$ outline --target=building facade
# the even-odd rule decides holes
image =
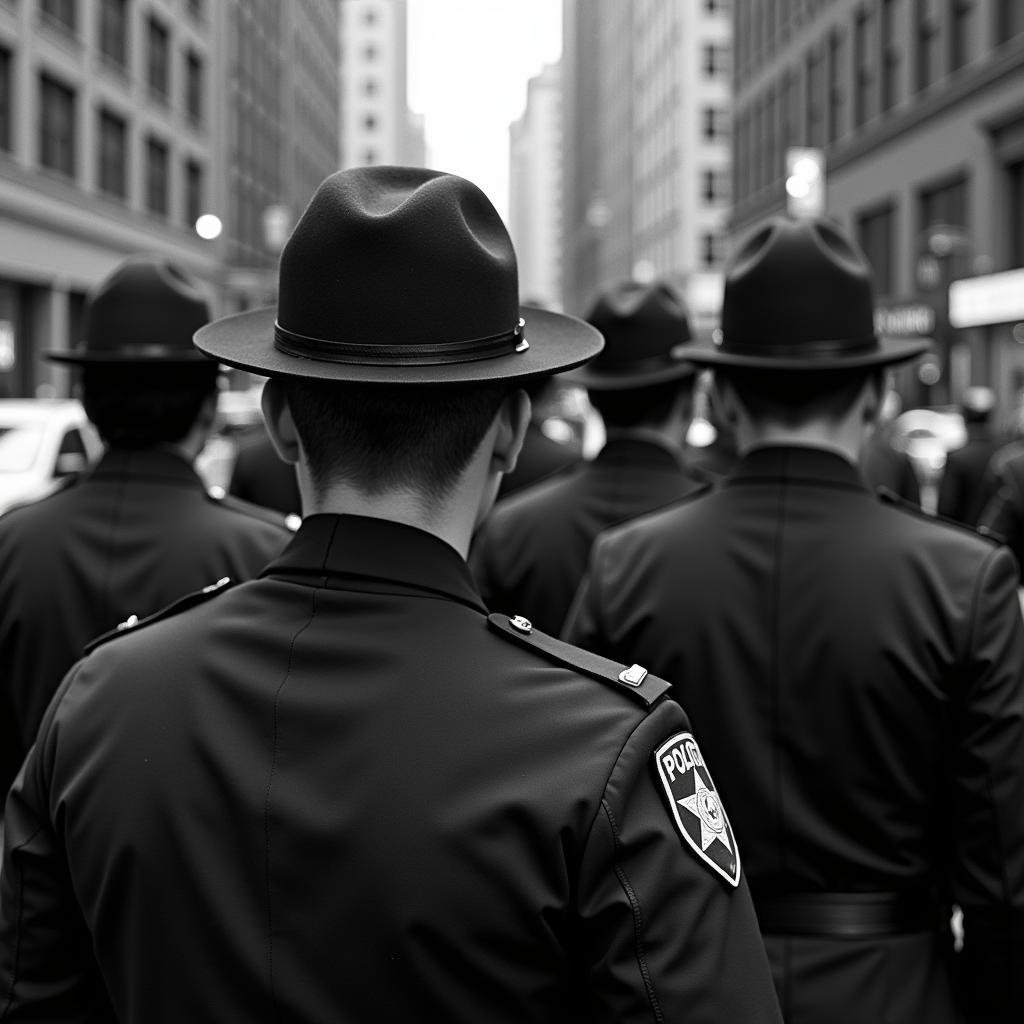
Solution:
[[[563,62],[565,117],[563,284],[565,309],[578,313],[588,305],[596,291],[622,278],[663,276],[675,282],[688,299],[697,322],[712,322],[716,318],[731,186],[730,163],[731,21],[727,0],[694,0],[687,2],[592,0],[566,0],[563,9]]]
[[[409,111],[407,103],[407,0],[341,0],[340,45],[341,77],[341,99],[339,110],[342,167],[388,164],[420,166],[425,162],[423,122]]]
[[[520,291],[523,301],[556,310],[561,309],[561,245],[562,105],[560,65],[551,64],[528,82],[526,105],[522,117],[510,126],[509,229],[518,257]]]
[[[819,149],[825,157],[825,211],[852,231],[871,260],[880,301],[879,324],[885,333],[925,332],[935,341],[935,356],[921,365],[910,399],[933,404],[955,400],[970,382],[996,386],[1003,409],[1018,403],[1024,388],[1024,347],[1014,339],[1013,324],[958,329],[949,325],[948,286],[957,279],[1024,266],[1024,5],[1017,0],[734,0],[736,51],[733,237],[744,233],[765,216],[785,210],[786,150],[793,146]]]

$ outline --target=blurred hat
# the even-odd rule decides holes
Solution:
[[[984,418],[992,412],[996,404],[996,398],[994,390],[988,386],[974,385],[966,388],[961,397],[961,408],[964,414],[977,418]]]
[[[695,345],[686,357],[699,365],[795,370],[831,370],[877,366],[909,360],[929,348],[927,340],[879,338],[874,327],[874,304],[869,265],[863,253],[835,224],[820,218],[793,220],[777,216],[754,231],[739,248],[726,267],[721,322],[709,343]]]
[[[575,367],[596,355],[604,344],[598,331],[578,319],[518,304],[517,260],[507,229],[489,200],[477,186],[458,176],[421,168],[374,166],[337,171],[322,182],[286,243],[280,261],[277,309],[254,310],[219,320],[198,331],[194,344],[218,360],[266,376],[306,377],[370,383],[454,383],[527,377]]]
[[[95,288],[87,300],[83,345],[80,349],[47,351],[44,356],[52,361],[83,364],[170,363],[205,363],[209,361],[192,343],[192,334],[211,319],[208,302],[199,284],[181,268],[162,256],[136,255],[125,260]]]
[[[625,390],[694,375],[697,369],[685,360],[692,337],[686,308],[677,292],[665,281],[642,283],[630,280],[618,283],[599,294],[584,318],[604,335],[605,346],[601,353],[589,363],[567,375],[568,379],[589,389],[602,390]]]

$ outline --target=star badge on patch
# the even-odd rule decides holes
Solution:
[[[655,751],[655,762],[680,834],[697,856],[732,885],[738,886],[740,875],[740,857],[734,834],[703,757],[692,733],[677,733]]]

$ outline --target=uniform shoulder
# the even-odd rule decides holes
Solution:
[[[302,521],[298,515],[286,515],[276,510],[261,506],[229,494],[220,487],[213,487],[206,490],[207,500],[228,512],[270,525],[276,526],[290,532],[295,532]]]
[[[947,536],[953,535],[970,542],[975,542],[987,550],[998,547],[1002,542],[998,537],[984,530],[980,530],[954,519],[925,511],[920,505],[903,497],[883,485],[876,490],[877,497],[883,505],[903,512]]]
[[[73,488],[81,478],[79,474],[74,474],[62,478],[49,490],[44,494],[31,499],[18,501],[7,507],[2,514],[2,520],[9,521],[6,517],[14,517],[17,513],[30,514],[38,512],[42,508],[50,508],[55,499],[59,501],[59,496]]]
[[[523,617],[494,613],[488,616],[488,625],[494,632],[521,647],[532,650],[548,660],[583,675],[601,682],[626,695],[646,708],[650,708],[667,694],[671,687],[670,683],[649,673],[642,666],[635,664],[629,666],[604,658],[560,640],[534,628],[529,620]]]
[[[185,595],[158,611],[141,619],[133,615],[112,630],[100,635],[87,644],[83,653],[87,655],[99,647],[119,638],[130,634],[134,635],[138,630],[170,618],[198,605],[202,604],[223,593],[235,584],[229,577],[224,577],[196,591]]]

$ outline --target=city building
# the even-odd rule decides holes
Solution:
[[[787,150],[808,146],[824,155],[824,209],[856,236],[871,261],[880,302],[878,322],[883,333],[925,335],[934,339],[936,353],[900,381],[910,400],[932,404],[955,401],[969,383],[986,383],[997,389],[1003,411],[1019,403],[1024,386],[1024,331],[1012,323],[980,324],[977,308],[970,316],[949,316],[948,291],[952,281],[1024,267],[1024,5],[1018,0],[734,0],[734,206],[729,237],[741,236],[765,216],[786,210]]]
[[[341,0],[340,44],[341,88],[340,117],[341,167],[387,164],[421,166],[425,163],[424,122],[410,112],[407,103],[407,29],[408,17],[406,0]]]
[[[510,126],[509,229],[518,257],[520,291],[523,301],[556,310],[561,308],[561,255],[562,153],[561,80],[559,64],[551,64],[530,80],[527,87],[527,99],[523,115]]]
[[[566,0],[563,6],[564,158],[563,295],[566,311],[579,313],[600,288],[625,277],[667,277],[685,294],[698,326],[716,321],[731,184],[731,19],[727,0],[697,0],[669,3],[658,0]]]
[[[131,252],[166,254],[206,283],[215,312],[245,308],[270,298],[282,230],[324,177],[338,166],[338,0],[80,0],[0,0],[0,331],[0,395],[67,394],[70,384],[68,370],[41,360],[40,351],[74,345],[80,337],[86,293]],[[195,225],[203,214],[214,226],[201,237]]]

